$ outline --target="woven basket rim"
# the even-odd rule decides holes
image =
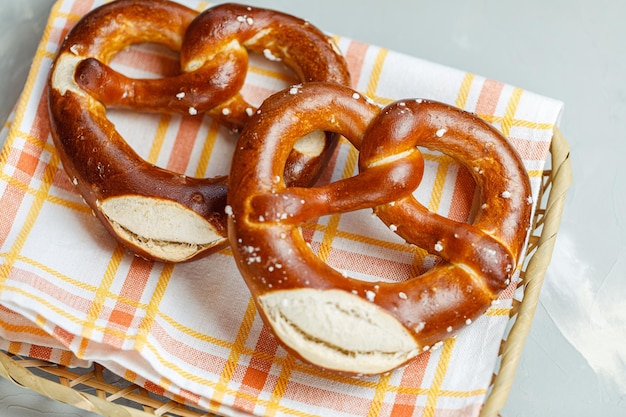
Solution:
[[[507,338],[501,342],[500,365],[492,381],[491,388],[481,410],[480,417],[495,417],[504,406],[512,386],[518,363],[533,320],[545,274],[550,262],[567,192],[572,180],[569,152],[569,145],[559,129],[555,127],[550,149],[551,155],[551,166],[549,174],[550,189],[545,209],[542,214],[541,231],[538,242],[527,254],[528,263],[525,269],[523,283],[523,299],[515,313],[510,319],[512,323]],[[47,398],[104,416],[143,417],[162,415],[178,416],[177,410],[186,406],[171,400],[157,408],[151,407],[152,413],[114,403],[109,399],[78,391],[73,388],[35,374],[17,360],[0,350],[0,376],[25,388],[38,393]],[[37,367],[36,362],[30,361],[29,367]],[[43,366],[51,366],[48,362],[40,361]]]
[[[532,254],[526,266],[523,283],[523,300],[512,320],[514,321],[506,339],[502,342],[500,351],[501,363],[497,374],[492,382],[492,388],[482,408],[480,417],[495,417],[504,406],[512,387],[515,375],[525,342],[531,327],[546,271],[550,263],[557,234],[559,228],[567,191],[571,185],[572,177],[569,145],[559,129],[555,127],[550,149],[551,155],[550,191],[543,216],[541,235]]]

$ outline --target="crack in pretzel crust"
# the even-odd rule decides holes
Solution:
[[[324,132],[320,130],[316,130],[300,138],[294,145],[294,149],[301,154],[312,158],[319,157],[322,153],[325,147],[326,136]]]
[[[70,53],[64,53],[59,55],[51,77],[51,87],[59,92],[60,95],[65,96],[68,90],[76,94],[87,96],[87,95],[78,85],[74,79],[74,74],[78,65],[84,58]]]
[[[417,355],[419,347],[408,331],[394,318],[383,309],[357,296],[338,290],[299,289],[295,290],[270,292],[259,297],[259,304],[277,336],[306,360],[318,366],[346,373],[379,373],[398,366]]]
[[[183,205],[172,201],[140,196],[121,196],[104,200],[100,205],[101,211],[118,235],[132,244],[140,247],[153,256],[161,258],[169,259],[173,262],[181,262],[189,259],[194,256],[197,252],[223,243],[226,239],[217,232],[205,219]]]

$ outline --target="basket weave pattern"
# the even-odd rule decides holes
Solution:
[[[537,207],[533,221],[533,231],[530,238],[517,296],[512,309],[509,329],[502,342],[500,350],[500,365],[494,374],[489,394],[481,412],[481,417],[495,417],[505,403],[513,382],[516,368],[531,325],[545,273],[550,261],[560,221],[567,190],[571,183],[571,169],[568,144],[557,128],[552,141],[550,168],[544,171]],[[88,368],[75,369],[39,360],[23,357],[0,351],[0,375],[17,384],[54,400],[105,416],[170,416],[193,417],[213,415],[170,399],[155,395],[144,388],[124,380],[97,363]]]

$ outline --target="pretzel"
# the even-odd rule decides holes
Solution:
[[[248,49],[264,51],[266,56],[281,59],[304,81],[314,80],[350,84],[347,64],[330,39],[306,21],[277,12],[231,4],[208,9],[200,13],[176,3],[164,0],[119,0],[94,9],[80,20],[65,39],[54,62],[49,81],[49,109],[53,138],[65,170],[86,202],[107,230],[124,246],[143,258],[172,262],[186,261],[211,253],[227,244],[225,207],[227,190],[227,177],[193,178],[153,166],[134,152],[107,118],[106,106],[124,107],[133,110],[193,114],[210,113],[229,126],[241,127],[256,109],[244,101],[240,92],[247,71]],[[155,79],[131,79],[111,69],[108,64],[116,53],[132,44],[145,42],[158,43],[180,52],[181,72],[174,76]],[[290,154],[285,174],[291,184],[306,185],[315,181],[336,146],[338,135],[319,131],[299,140]]]
[[[242,133],[229,179],[229,238],[237,265],[256,303],[260,315],[286,349],[304,361],[322,368],[348,374],[378,374],[397,368],[423,352],[434,348],[479,317],[508,285],[521,257],[529,225],[532,202],[528,176],[518,155],[505,138],[492,127],[474,115],[441,103],[424,100],[404,100],[393,103],[381,110],[355,91],[345,87],[312,83],[274,95],[267,99]],[[370,207],[394,231],[406,240],[441,258],[441,262],[426,272],[401,282],[367,282],[346,276],[320,260],[307,245],[299,229],[302,223],[318,217]],[[290,144],[298,137],[316,128],[341,133],[359,149],[359,175],[311,188],[287,186],[282,175]],[[424,165],[418,146],[446,153],[469,169],[480,192],[481,207],[470,223],[457,222],[431,212],[415,199],[413,192],[421,181]]]

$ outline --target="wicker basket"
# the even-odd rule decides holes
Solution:
[[[530,239],[518,293],[520,299],[515,299],[508,330],[502,342],[500,350],[499,367],[493,377],[487,398],[480,417],[495,417],[504,405],[512,385],[516,368],[534,315],[545,273],[550,261],[568,187],[571,183],[571,167],[569,157],[569,145],[557,128],[552,139],[550,165],[543,173],[542,185],[533,224],[533,232]],[[106,416],[171,416],[192,417],[213,415],[203,411],[151,393],[144,388],[123,380],[97,363],[86,369],[72,369],[52,363],[18,356],[0,351],[0,376],[51,399]]]

